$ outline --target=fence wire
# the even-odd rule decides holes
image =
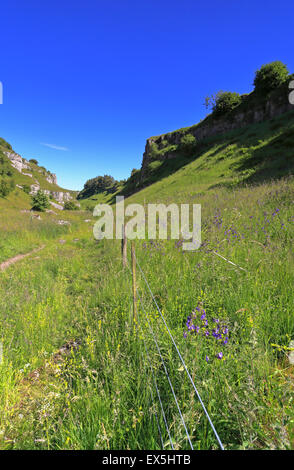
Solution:
[[[183,358],[179,350],[167,324],[164,318],[156,300],[145,275],[136,257],[134,252],[134,257],[137,265],[140,271],[144,281],[150,293],[152,299],[155,304],[161,318],[170,337],[180,359],[194,390],[197,397],[206,416],[212,430],[217,440],[221,450],[224,450],[224,447],[218,434],[213,424],[209,414],[203,402],[195,384],[190,374]],[[153,336],[157,347],[159,349],[153,330],[152,331]],[[191,448],[193,449],[193,447],[189,437],[188,437]],[[181,412],[177,402],[178,410],[182,418]],[[183,422],[187,435],[186,425]],[[150,325],[147,316],[146,317],[150,328]],[[164,364],[163,364],[166,372],[168,376],[168,374]],[[160,349],[159,353],[161,357]],[[174,396],[175,400],[176,400],[175,394]],[[170,383],[169,376],[168,378]],[[172,387],[171,382],[170,385]]]

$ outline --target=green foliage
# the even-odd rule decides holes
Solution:
[[[108,175],[98,176],[94,178],[90,179],[86,182],[82,191],[78,194],[77,199],[81,199],[92,196],[92,195],[102,193],[100,192],[112,193],[116,192],[119,183],[112,176]]]
[[[38,161],[35,159],[30,159],[29,162],[34,164],[37,165],[38,165]]]
[[[206,141],[194,162],[182,156],[165,162],[158,160],[150,163],[157,172],[157,182],[132,196],[127,203],[162,202],[202,203],[202,247],[194,252],[182,252],[180,243],[174,240],[136,241],[136,256],[192,377],[226,449],[289,449],[293,440],[293,418],[291,371],[287,357],[289,342],[294,338],[293,253],[293,218],[294,180],[290,178],[250,185],[242,184],[263,170],[269,175],[278,175],[278,164],[282,171],[291,170],[294,115],[290,113],[270,122],[251,126]],[[198,401],[142,279],[140,283],[141,300],[138,304],[138,325],[133,323],[130,309],[131,283],[129,272],[121,267],[120,240],[94,240],[89,225],[84,223],[85,215],[78,212],[62,214],[67,219],[80,221],[68,227],[57,226],[55,216],[44,214],[38,222],[17,208],[6,212],[7,201],[2,201],[0,255],[2,261],[18,253],[26,253],[46,240],[46,247],[35,256],[27,258],[1,273],[0,296],[0,323],[4,354],[0,377],[1,449],[161,449],[161,444],[155,417],[156,410],[166,450],[170,448],[143,342],[144,338],[164,407],[174,447],[185,450],[189,445],[146,319],[150,322],[160,348],[194,446],[198,449],[217,449],[217,444]],[[188,315],[199,306],[205,310],[210,334],[205,336],[200,315],[196,319],[201,331],[183,336]],[[213,328],[228,329],[227,337],[212,338]],[[75,340],[80,348],[71,351],[63,346]],[[91,200],[94,205],[106,196],[102,193]],[[140,171],[133,171],[133,181],[140,177]],[[151,386],[155,403],[150,399]],[[69,354],[59,354],[60,348]]]
[[[120,193],[126,196],[133,193],[137,191],[140,185],[141,171],[140,169],[135,169],[135,167],[132,171],[130,176],[126,181]]]
[[[49,199],[45,193],[41,190],[39,190],[36,194],[32,196],[32,203],[33,201],[32,209],[34,210],[43,212],[50,207]]]
[[[168,140],[165,139],[161,141],[160,145],[160,149],[162,149],[166,148],[169,144]]]
[[[213,112],[214,114],[219,116],[231,111],[242,102],[242,98],[241,97],[238,93],[234,92],[227,92],[219,91],[215,96],[212,101],[212,106]]]
[[[24,184],[22,188],[25,193],[28,194],[30,193],[31,189],[29,185],[25,184]]]
[[[271,63],[263,65],[260,69],[256,71],[254,82],[255,90],[258,92],[267,93],[273,90],[281,85],[288,79],[289,75],[289,71],[286,65],[280,61],[276,61]]]
[[[67,218],[80,218],[79,226],[57,227],[55,218],[45,214],[39,222],[16,210],[0,220],[2,257],[12,245],[17,252],[27,253],[29,245],[37,246],[46,240],[45,249],[0,273],[0,325],[4,352],[0,378],[1,449],[71,450],[162,449],[155,415],[156,411],[166,451],[171,448],[150,368],[151,362],[174,447],[185,451],[189,447],[179,414],[149,327],[149,322],[156,338],[195,449],[217,449],[217,444],[206,418],[142,278],[138,306],[138,323],[133,322],[131,309],[131,278],[128,270],[121,270],[120,241],[103,240],[97,243],[80,213],[66,214]],[[223,188],[202,191],[200,200],[198,186],[186,193],[186,203],[201,202],[203,222],[202,247],[194,252],[184,252],[175,240],[135,241],[137,258],[202,399],[226,449],[289,449],[293,440],[292,371],[287,359],[288,345],[294,334],[293,257],[293,236],[292,203],[294,195],[294,182],[289,179],[230,190]],[[189,332],[185,338],[187,316],[194,312],[200,332]],[[166,183],[168,203],[178,202],[178,191]],[[209,331],[197,312],[196,307],[205,309]],[[140,202],[146,195],[146,189],[132,197],[132,202]],[[246,270],[240,269],[215,255],[213,250]],[[221,329],[222,338],[211,337],[215,328]],[[215,147],[215,164],[222,149]],[[158,198],[158,184],[154,184],[153,193]],[[148,350],[150,361],[146,356],[144,341]],[[61,246],[58,241],[61,237],[66,242]],[[35,238],[42,231],[43,240]],[[150,395],[150,386],[153,394],[154,405]]]
[[[72,201],[66,201],[64,205],[64,210],[74,211],[75,210],[79,210],[79,207]]]
[[[12,146],[2,138],[0,138],[0,146],[3,147],[8,150],[12,150]]]
[[[8,160],[0,150],[0,175],[9,177],[13,176],[13,172],[11,168],[11,166]]]
[[[156,142],[151,142],[149,146],[149,154],[152,160],[156,160],[158,157],[160,152],[158,146]]]
[[[181,139],[181,145],[184,146],[194,146],[196,143],[196,138],[191,134],[185,134]]]
[[[195,147],[196,143],[196,139],[193,135],[188,133],[189,134],[185,134],[181,139],[180,144],[182,148],[187,148],[189,149]]]
[[[140,173],[140,170],[135,168],[133,168],[131,172],[131,177],[133,177],[138,174],[139,171]]]
[[[0,197],[5,197],[7,196],[13,191],[14,187],[14,181],[12,180],[8,181],[3,179],[0,182]]]

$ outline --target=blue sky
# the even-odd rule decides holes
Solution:
[[[83,0],[17,1],[11,0],[1,7],[1,29],[0,80],[3,84],[4,101],[0,108],[0,135],[10,142],[15,150],[26,158],[37,158],[41,165],[56,173],[61,186],[71,189],[81,189],[87,179],[102,174],[110,174],[119,179],[128,177],[132,169],[140,167],[146,138],[196,123],[205,116],[204,97],[220,90],[226,90],[246,93],[251,91],[254,73],[262,64],[277,60],[285,62],[290,70],[294,71],[294,43],[293,32],[294,10],[293,1],[211,0],[201,2],[196,0]]]

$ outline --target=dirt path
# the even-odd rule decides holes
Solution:
[[[41,250],[46,246],[44,245],[40,246],[42,247],[37,248],[30,252],[25,254],[16,255],[16,256],[9,259],[5,261],[0,264],[0,271],[3,271],[11,265],[19,261],[24,258],[29,256],[32,254],[37,252]]]

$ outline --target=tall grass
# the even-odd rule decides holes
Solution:
[[[0,291],[1,331],[4,355],[1,366],[0,421],[1,447],[17,449],[158,449],[162,447],[154,413],[159,417],[165,448],[171,448],[157,399],[151,401],[150,386],[155,399],[156,393],[144,347],[143,338],[147,346],[175,448],[188,449],[189,444],[147,321],[152,325],[194,447],[198,449],[217,449],[218,445],[142,278],[137,272],[138,288],[142,301],[138,305],[140,327],[134,322],[132,312],[131,279],[129,271],[122,268],[119,241],[95,241],[87,224],[77,222],[64,237],[64,245],[49,236],[45,250],[2,273]],[[184,253],[175,240],[136,242],[136,255],[222,441],[226,449],[281,449],[293,447],[293,368],[287,361],[287,347],[294,336],[293,297],[293,212],[294,188],[292,179],[235,190],[220,188],[209,191],[193,202],[201,202],[203,215],[202,247],[194,253]],[[204,331],[200,316],[192,319],[199,333],[187,329],[187,318],[196,307],[205,310],[208,325]],[[217,320],[229,330],[219,339],[200,333],[207,330],[211,333]],[[65,354],[59,351],[61,347],[75,340],[77,347]],[[246,270],[241,270],[216,256],[215,251]]]

